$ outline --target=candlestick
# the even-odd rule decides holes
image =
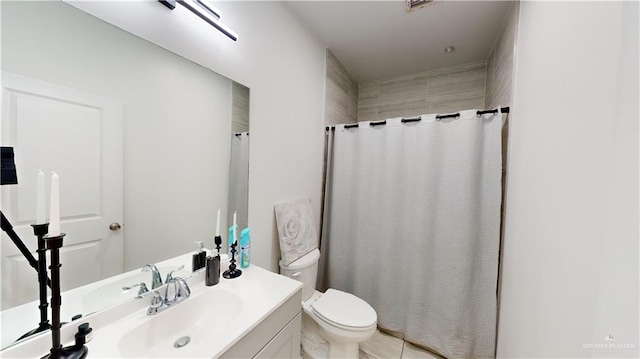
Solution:
[[[227,270],[223,273],[223,277],[227,279],[231,279],[239,277],[242,273],[242,271],[243,270],[237,269],[235,262],[235,257],[237,242],[234,242],[231,246],[231,258],[230,262],[229,269]]]
[[[61,268],[59,253],[60,249],[63,245],[63,239],[66,234],[59,234],[54,236],[50,233],[46,238],[45,236],[46,249],[50,250],[51,266],[50,264],[52,285],[51,298],[52,320],[51,327],[52,325],[52,341],[51,356],[62,349],[60,334],[61,323],[60,320],[61,295],[60,284],[60,266]]]
[[[221,215],[220,209],[218,209],[217,214],[216,234],[216,236],[220,236],[220,213]]]
[[[50,212],[49,237],[54,237],[60,235],[60,206],[59,183],[59,179],[58,175],[54,172],[52,172],[51,182],[50,207]]]
[[[36,211],[36,220],[35,224],[37,225],[46,223],[45,196],[45,189],[44,172],[41,170],[38,171],[37,186]]]
[[[37,243],[38,247],[37,252],[38,256],[37,267],[39,288],[39,300],[40,322],[38,327],[22,335],[18,340],[29,337],[38,333],[48,330],[52,328],[48,318],[47,285],[51,286],[48,276],[46,266],[46,255],[45,236],[48,232],[48,226],[47,222],[42,224],[36,224],[32,225],[34,234],[37,236]]]
[[[50,251],[51,265],[50,264],[52,285],[51,298],[51,324],[52,346],[49,354],[43,357],[49,359],[83,359],[87,357],[88,349],[85,345],[85,341],[76,334],[76,345],[66,347],[62,347],[60,330],[62,324],[60,320],[60,308],[62,303],[62,299],[60,287],[60,270],[61,266],[59,252],[63,245],[63,239],[66,234],[62,233],[56,236],[50,236],[45,237],[46,249]],[[80,334],[86,334],[90,332],[90,328],[83,328],[84,323],[78,328]]]

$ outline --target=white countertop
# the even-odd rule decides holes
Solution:
[[[204,272],[200,271],[188,280],[191,290],[191,297],[173,307],[167,309],[166,313],[180,306],[188,306],[190,301],[197,303],[192,299],[202,295],[214,296],[222,292],[232,293],[242,301],[240,309],[227,319],[223,329],[216,333],[215,340],[208,342],[204,351],[196,346],[180,348],[180,354],[189,357],[216,357],[221,355],[255,327],[277,308],[302,289],[302,283],[268,271],[252,264],[251,267],[242,270],[242,276],[234,279],[221,279],[218,285],[210,287],[204,286]],[[64,347],[73,344],[73,337],[79,325],[88,321],[93,329],[93,339],[87,345],[90,357],[107,357],[112,358],[134,356],[119,344],[125,333],[135,330],[137,326],[154,317],[146,314],[151,295],[144,298],[126,302],[77,320],[61,329],[61,340]],[[51,346],[51,334],[46,333],[17,344],[0,352],[0,357],[6,358],[21,357],[40,357],[46,354]],[[224,314],[226,308],[213,307],[209,310]],[[172,323],[158,322],[171,328]],[[206,321],[202,330],[207,330]],[[160,319],[162,313],[156,315]]]

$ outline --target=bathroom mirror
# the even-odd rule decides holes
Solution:
[[[184,274],[190,273],[191,262],[179,263],[162,261],[196,250],[196,241],[203,241],[207,249],[213,246],[217,210],[221,210],[221,233],[225,240],[233,211],[238,211],[238,228],[247,227],[249,108],[249,88],[109,24],[62,2],[38,1],[34,2],[1,2],[2,86],[3,108],[1,133],[2,145],[15,147],[18,185],[0,187],[2,210],[34,256],[37,245],[31,226],[35,221],[37,169],[46,172],[46,191],[48,200],[50,171],[56,171],[60,177],[62,232],[67,233],[61,255],[62,290],[69,291],[91,286],[101,290],[144,281],[150,284],[152,274],[139,272],[146,263],[165,263],[159,267],[163,280],[169,270],[185,265]],[[10,333],[34,329],[39,322],[15,321],[9,311],[30,310],[38,318],[36,273],[3,232],[0,273],[2,279],[1,348],[18,339]],[[92,291],[94,297],[87,299],[93,312],[114,304],[114,298]],[[126,293],[116,290],[117,300],[130,300],[138,290]],[[62,300],[66,311],[73,310],[73,301]],[[100,227],[94,231],[88,227],[93,221]],[[114,217],[108,214],[110,207],[116,208]],[[123,277],[123,272],[132,273],[131,277]]]

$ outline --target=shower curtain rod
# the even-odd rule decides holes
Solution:
[[[499,112],[504,113],[509,113],[510,109],[509,107],[502,107],[499,111],[496,107],[496,109],[486,110],[480,110],[476,112],[477,116],[490,113],[494,114]],[[436,115],[436,120],[459,117],[461,113],[457,112],[455,113],[440,115]],[[418,117],[408,118],[402,118],[401,122],[404,123],[421,121],[421,117],[419,115]],[[384,121],[370,122],[370,126],[374,126],[385,125],[387,121],[383,120]],[[357,124],[348,124],[344,125],[344,129],[354,128],[359,126],[358,122]],[[327,126],[325,131],[335,130],[335,126]]]

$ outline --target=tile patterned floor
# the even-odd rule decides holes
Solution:
[[[401,339],[380,331],[376,331],[376,333],[367,341],[360,345],[360,359],[442,359],[441,357],[409,343],[405,342]]]

